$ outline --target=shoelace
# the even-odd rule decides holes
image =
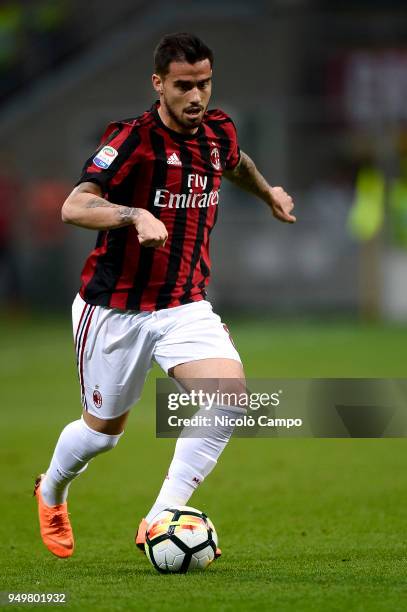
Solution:
[[[70,531],[69,525],[68,514],[64,512],[56,512],[52,517],[50,522],[50,526],[55,527],[57,531],[63,535],[69,535]]]

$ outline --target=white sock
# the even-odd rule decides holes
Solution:
[[[41,483],[41,494],[46,504],[51,506],[64,503],[67,498],[69,486],[72,480],[87,468],[88,461],[97,455],[107,451],[116,446],[122,434],[116,435],[110,435],[95,431],[88,426],[82,418],[67,425],[62,432],[59,438],[49,467],[45,477]]]
[[[220,455],[227,444],[233,432],[234,426],[227,425],[214,427],[206,432],[206,437],[196,438],[182,436],[182,432],[176,443],[174,455],[167,474],[156,501],[145,518],[148,524],[160,512],[166,508],[175,505],[186,505],[195,490],[199,485],[214,468]],[[233,417],[247,412],[243,409],[225,406],[213,406],[210,414],[226,415]],[[205,416],[207,412],[203,406],[196,414]]]

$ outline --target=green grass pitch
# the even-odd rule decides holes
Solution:
[[[206,511],[217,526],[224,557],[202,574],[159,576],[133,544],[134,531],[158,490],[172,454],[173,441],[154,439],[154,374],[149,378],[141,403],[134,409],[126,432],[116,450],[97,458],[71,488],[70,511],[76,538],[76,554],[68,561],[52,557],[43,546],[38,533],[36,507],[32,494],[34,476],[46,467],[61,428],[81,413],[69,321],[41,322],[0,326],[2,341],[0,355],[2,427],[1,460],[2,467],[1,516],[1,590],[17,592],[68,592],[67,610],[93,610],[222,611],[274,610],[279,611],[406,610],[406,534],[407,480],[405,440],[233,439],[214,471],[189,503]],[[406,327],[255,321],[230,321],[230,327],[250,377],[362,376],[367,377],[405,377]]]

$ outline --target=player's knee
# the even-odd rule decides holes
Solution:
[[[94,450],[100,453],[106,452],[116,447],[120,439],[124,432],[115,435],[107,434],[93,430],[90,430],[89,436],[90,438],[90,444],[93,446]]]
[[[129,410],[127,410],[118,417],[110,418],[101,418],[83,410],[82,419],[84,422],[91,430],[109,435],[118,435],[123,432],[126,424],[129,413]]]
[[[124,432],[117,434],[108,434],[103,432],[97,431],[89,426],[82,418],[81,421],[81,435],[85,448],[93,454],[99,454],[110,450],[117,446],[120,439]]]

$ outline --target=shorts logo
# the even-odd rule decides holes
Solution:
[[[93,392],[93,402],[96,408],[100,409],[102,406],[103,401],[102,396],[99,390],[97,389],[96,388]]]
[[[99,167],[103,169],[108,168],[117,156],[119,151],[110,146],[104,146],[96,155],[93,159],[94,164]]]
[[[218,147],[214,146],[211,150],[210,157],[212,165],[216,170],[221,170],[220,156]],[[216,143],[212,143],[213,146]]]

